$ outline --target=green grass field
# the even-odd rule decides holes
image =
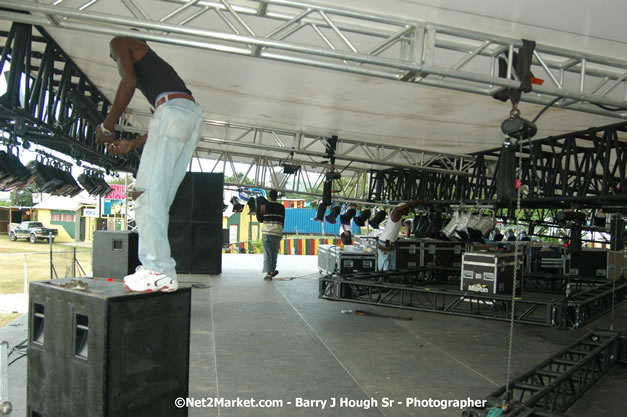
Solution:
[[[15,314],[11,313],[13,314],[0,314],[0,328],[10,323],[22,315],[20,314]]]
[[[25,240],[21,240],[14,242],[9,241],[7,234],[0,235],[0,294],[16,294],[24,292],[25,270],[27,284],[32,281],[48,280],[51,276],[50,257],[50,244],[46,241],[42,241],[35,244],[31,244]],[[59,278],[84,275],[76,264],[76,274],[73,268],[73,245],[65,243],[53,243],[53,265]],[[90,246],[81,246],[76,247],[76,259],[87,275],[91,272],[92,255]],[[0,327],[14,320],[20,314],[0,314]]]

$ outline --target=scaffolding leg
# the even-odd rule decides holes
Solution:
[[[8,396],[8,349],[9,345],[5,340],[0,343],[0,416],[10,416],[12,411],[12,406],[10,402]]]

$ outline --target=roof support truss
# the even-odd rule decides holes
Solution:
[[[126,35],[165,43],[323,68],[375,77],[452,89],[491,96],[505,88],[519,88],[519,80],[498,77],[498,57],[511,57],[514,50],[522,45],[521,40],[418,21],[366,13],[348,9],[288,0],[161,0],[162,7],[150,7],[162,16],[151,16],[142,5],[154,5],[155,0],[107,0],[108,5],[117,2],[118,15],[97,12],[100,1],[93,1],[83,4],[59,1],[49,5],[30,0],[4,0],[5,7],[32,13],[0,12],[0,18],[34,24],[114,35]],[[535,76],[547,80],[543,86],[536,85],[531,93],[524,94],[521,100],[546,105],[559,97],[554,106],[579,111],[627,119],[627,62],[622,60],[537,43],[532,68]],[[511,59],[507,63],[507,74],[513,75]],[[142,32],[130,31],[131,27],[146,29]]]

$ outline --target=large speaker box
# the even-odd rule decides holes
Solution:
[[[63,279],[30,283],[29,333],[27,399],[28,417],[62,417],[73,416],[96,417],[187,417],[187,408],[175,408],[175,398],[188,396],[191,286],[181,285],[178,291],[170,293],[135,293],[124,290],[121,282],[96,279]]]
[[[188,172],[178,189],[175,199],[170,209],[169,238],[172,256],[176,260],[176,273],[213,274],[221,274],[222,228],[223,196],[224,178],[223,174],[205,173],[192,173]]]
[[[95,231],[93,239],[92,261],[93,271],[93,276],[97,277],[121,279],[125,276],[134,273],[136,268],[140,263],[138,257],[138,233],[127,231]]]

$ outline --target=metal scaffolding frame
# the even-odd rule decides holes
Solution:
[[[360,277],[324,276],[319,279],[319,298],[337,301],[345,301],[404,309],[504,321],[509,321],[512,309],[512,298],[506,295],[477,293],[453,289],[429,287],[388,282],[383,281],[391,278],[385,272],[364,274]],[[516,301],[515,317],[514,321],[518,323],[560,328],[563,322],[564,302],[557,299],[524,298]],[[415,270],[404,273],[410,276],[417,275]],[[404,272],[397,272],[399,276]]]
[[[498,59],[505,57],[508,63],[522,41],[434,24],[286,0],[230,0],[212,1],[161,0],[176,8],[160,18],[151,18],[140,0],[108,0],[107,7],[117,1],[117,15],[96,12],[100,1],[90,1],[72,9],[63,0],[48,4],[27,0],[4,0],[0,19],[112,35],[128,35],[158,42],[313,66],[371,76],[492,95],[505,88],[517,88],[518,81],[498,77]],[[467,156],[442,154],[383,144],[364,144],[357,139],[339,138],[336,156],[338,168],[351,184],[334,195],[339,199],[374,205],[427,196],[443,205],[483,201],[495,204],[495,177],[498,166],[498,149]],[[10,80],[12,91],[2,128],[16,132],[25,124],[29,139],[93,163],[123,171],[135,171],[137,158],[111,158],[93,143],[93,130],[80,118],[70,125],[69,134],[58,130],[73,112],[67,101],[67,89],[72,87],[91,96],[102,113],[111,105],[39,26],[40,35],[26,42],[7,37],[3,58],[17,68]],[[619,132],[627,131],[626,123],[539,140],[523,145],[523,183],[530,189],[521,206],[534,218],[533,211],[551,207],[625,206],[627,145],[618,138]],[[268,178],[282,190],[320,196],[320,173],[325,174],[326,138],[290,131],[216,121],[205,121],[210,134],[203,137],[197,153],[232,167],[243,165],[246,172],[254,172],[254,186],[266,187]],[[532,69],[537,77],[549,77],[552,86],[534,86],[534,92],[523,95],[523,100],[543,104],[551,103],[554,97],[563,97],[554,106],[627,119],[627,111],[613,111],[607,106],[626,109],[625,95],[618,87],[627,84],[627,62],[538,44]],[[20,73],[27,71],[33,79],[29,98],[40,100],[23,104],[19,101]],[[127,134],[143,133],[142,129],[129,122],[149,115],[128,110],[119,128]],[[303,168],[290,178],[278,176],[275,168],[285,163]],[[146,29],[140,32],[130,31],[131,27]]]
[[[510,391],[506,393],[506,387],[500,388],[487,397],[487,405],[482,409],[466,409],[461,413],[462,417],[484,417],[492,407],[501,408],[504,398],[510,405],[510,413],[514,415],[545,417],[558,417],[578,399],[620,360],[620,354],[625,348],[625,338],[618,333],[603,331],[591,331],[570,345],[520,376],[512,380],[509,385]]]
[[[94,0],[73,8],[64,6],[67,2],[57,1],[53,4],[44,4],[31,0],[3,0],[5,7],[31,14],[0,10],[0,18],[18,22],[112,35],[126,35],[169,44],[323,68],[368,76],[451,89],[491,96],[506,88],[518,88],[521,83],[513,78],[513,56],[515,49],[522,46],[522,40],[430,23],[290,0],[192,0],[164,0],[160,2],[181,6],[160,17],[151,17],[140,0],[107,0],[108,5],[115,3],[116,15],[91,11],[97,9],[99,1]],[[627,119],[627,61],[537,43],[531,69],[537,76],[549,80],[543,85],[534,85],[532,92],[522,96],[523,101],[546,105],[560,97],[555,107]],[[498,57],[504,58],[507,66],[506,78],[498,77]],[[130,31],[131,27],[146,29],[147,33]],[[169,7],[151,7],[151,12],[165,10]]]
[[[607,210],[613,207],[619,210],[627,205],[627,147],[627,142],[619,140],[619,132],[627,132],[627,123],[622,123],[535,140],[516,147],[517,153],[522,153],[521,184],[526,190],[521,202],[521,207],[530,210],[540,209],[602,207]],[[476,158],[473,164],[468,165],[470,175],[461,175],[444,171],[438,172],[403,169],[372,170],[368,200],[383,201],[388,200],[405,201],[409,199],[429,197],[443,204],[465,204],[482,203],[508,207],[509,203],[501,203],[498,199],[496,188],[500,148],[474,154]]]
[[[511,296],[503,294],[486,294],[450,288],[445,282],[432,281],[436,268],[420,268],[415,270],[405,271],[389,271],[355,274],[357,275],[330,275],[319,277],[319,299],[337,300],[404,309],[504,321],[510,321],[513,302]],[[627,301],[627,281],[615,282],[597,281],[596,285],[589,281],[585,281],[589,287],[566,297],[564,291],[561,296],[550,299],[522,297],[517,297],[514,321],[518,323],[563,328],[580,328]],[[576,286],[571,286],[570,291],[576,291]]]
[[[7,91],[0,99],[0,129],[10,134],[14,138],[8,142],[16,145],[18,137],[22,139],[22,146],[27,149],[30,141],[65,154],[77,160],[84,161],[113,170],[135,170],[138,165],[138,154],[121,157],[115,157],[105,154],[103,145],[95,144],[95,129],[71,102],[70,96],[75,92],[87,97],[93,104],[92,113],[105,115],[111,104],[106,98],[71,59],[41,27],[36,29],[31,25],[14,23],[9,32],[0,32],[0,40],[4,40],[0,58],[0,73],[7,71]]]

